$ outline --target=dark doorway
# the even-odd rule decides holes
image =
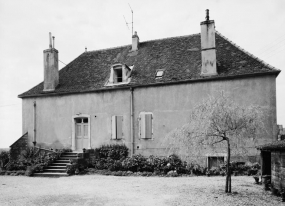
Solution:
[[[262,175],[271,175],[271,152],[267,151],[261,151],[261,155],[262,159],[261,161],[262,169]]]

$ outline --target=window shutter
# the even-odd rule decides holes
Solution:
[[[122,139],[123,134],[122,130],[122,126],[123,116],[112,116],[112,135],[111,139]]]
[[[146,137],[144,138],[152,138],[152,114],[146,114],[145,117],[145,133]]]
[[[142,113],[140,117],[141,129],[141,138],[145,139],[150,138],[152,138],[152,114],[148,114]]]
[[[112,121],[111,119],[112,123],[111,121],[112,126],[111,137],[111,139],[116,139],[116,116],[112,116]]]
[[[117,139],[122,139],[122,134],[123,136],[122,131],[122,125],[123,117],[121,116],[116,116],[116,135]]]
[[[140,118],[140,122],[141,126],[140,124],[141,128],[140,126],[141,129],[140,134],[141,132],[141,137],[142,139],[146,138],[145,131],[145,114],[143,113],[141,113]]]

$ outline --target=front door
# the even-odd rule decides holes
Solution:
[[[76,150],[82,150],[83,148],[87,149],[89,144],[88,145],[89,140],[88,129],[88,118],[84,118],[85,117],[81,118],[76,118],[75,121],[75,146]]]

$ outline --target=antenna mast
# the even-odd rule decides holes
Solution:
[[[129,26],[127,25],[132,24],[132,36],[133,34],[133,11],[129,3],[128,4],[131,10],[132,16],[132,22],[129,23],[127,22],[125,16],[124,18],[124,14],[123,16],[126,24],[129,30]]]
[[[133,11],[129,3],[128,4],[131,10],[132,14],[132,23],[131,21],[132,25],[132,36],[133,34]]]

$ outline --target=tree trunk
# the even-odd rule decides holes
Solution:
[[[225,192],[227,193],[231,193],[231,178],[230,163],[230,146],[229,139],[225,140],[227,141],[228,149],[227,147],[228,151],[227,166],[227,170],[226,183]]]

